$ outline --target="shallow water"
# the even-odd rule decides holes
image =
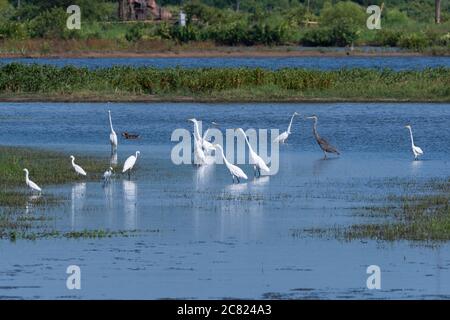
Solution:
[[[450,298],[450,257],[448,244],[432,247],[406,242],[387,243],[372,241],[340,242],[331,238],[321,238],[299,232],[305,228],[343,226],[368,220],[355,213],[355,208],[390,194],[410,194],[419,191],[394,185],[399,182],[450,176],[448,149],[450,114],[450,104],[385,104],[381,103],[299,104],[195,104],[191,103],[131,104],[0,103],[0,144],[40,146],[77,155],[89,154],[109,159],[109,130],[106,110],[111,109],[115,128],[118,133],[124,130],[141,133],[142,139],[134,141],[119,140],[118,164],[137,150],[142,151],[136,172],[130,180],[119,175],[105,188],[98,182],[75,183],[62,186],[44,186],[44,193],[61,195],[68,199],[65,206],[46,213],[55,217],[54,227],[64,231],[103,228],[114,230],[144,230],[135,236],[100,239],[49,239],[34,241],[0,241],[0,297],[15,298],[329,298]],[[176,166],[170,160],[170,152],[175,143],[170,141],[171,132],[177,128],[193,129],[187,119],[194,116],[206,123],[217,121],[221,128],[278,128],[284,131],[294,110],[302,114],[294,123],[289,143],[280,149],[280,170],[276,176],[253,179],[251,166],[241,165],[251,179],[235,186],[223,164],[197,169],[189,165]],[[302,117],[314,113],[319,116],[319,132],[342,151],[341,158],[325,160],[311,134],[312,122]],[[82,290],[67,290],[65,285],[67,265],[80,265],[82,272]],[[379,265],[382,271],[382,290],[368,290],[366,268],[372,264]],[[422,161],[412,161],[407,123],[412,123],[415,141],[426,152]]]
[[[152,58],[0,58],[0,64],[15,62],[45,64],[54,65],[60,67],[71,65],[79,67],[96,68],[101,68],[110,67],[114,65],[131,66],[152,66],[158,68],[180,67],[193,68],[206,67],[210,68],[223,67],[244,67],[273,69],[290,68],[299,68],[327,70],[346,68],[390,68],[394,70],[419,70],[432,67],[450,67],[450,57],[440,56],[435,56],[403,57],[399,56],[391,57],[387,56],[370,57],[346,56],[344,57],[231,57],[208,57],[200,58],[196,57]]]

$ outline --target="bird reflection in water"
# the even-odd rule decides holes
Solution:
[[[86,191],[86,183],[84,182],[79,182],[81,183],[77,183],[72,186],[71,195],[71,226],[72,230],[75,228],[76,224],[75,218],[77,213],[82,210],[83,206],[84,207]]]
[[[135,182],[130,180],[123,180],[122,183],[123,190],[124,212],[124,227],[127,229],[136,229],[137,225],[137,186]]]

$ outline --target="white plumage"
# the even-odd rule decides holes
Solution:
[[[220,145],[216,144],[215,144],[213,146],[220,151],[225,164],[229,171],[232,176],[233,182],[234,184],[234,179],[236,178],[238,182],[240,182],[239,178],[248,179],[247,175],[243,172],[243,170],[239,168],[239,167],[232,164],[227,160],[224,154],[223,149]]]
[[[253,164],[254,168],[254,174],[256,177],[256,172],[258,172],[260,177],[261,176],[261,172],[260,171],[262,170],[268,173],[270,172],[270,170],[267,166],[263,159],[253,150],[249,142],[246,134],[241,127],[236,130],[243,135],[247,144],[249,148],[249,156],[250,164]]]
[[[130,173],[134,166],[137,160],[138,155],[140,155],[140,151],[136,151],[135,155],[132,155],[126,159],[126,160],[123,167],[122,173],[124,173],[127,171],[128,171],[128,175],[130,175]]]
[[[38,185],[29,179],[29,175],[28,168],[27,170],[26,168],[22,170],[25,172],[25,181],[28,187],[35,191],[41,192],[42,190]]]
[[[109,181],[112,175],[113,169],[111,166],[109,169],[105,171],[103,175],[103,179],[105,183]]]
[[[277,143],[284,144],[288,138],[291,133],[291,128],[293,121],[293,120],[296,115],[300,115],[300,114],[296,112],[295,111],[291,117],[289,125],[287,129],[287,131],[285,131],[278,136],[272,141]]]
[[[196,140],[194,135],[194,164],[198,165],[198,166],[206,164],[206,157],[204,152],[202,149],[201,145],[201,141]]]
[[[204,136],[202,137],[200,134],[199,126],[198,121],[194,118],[190,119],[187,120],[190,121],[194,123],[194,135],[195,141],[198,141],[201,147],[202,148],[206,151],[208,152],[214,150],[213,144],[205,139],[206,138],[206,134],[208,130],[206,131]]]
[[[75,157],[72,155],[70,156],[72,165],[74,169],[77,174],[85,176],[87,175],[85,171],[82,167],[74,163]]]
[[[108,110],[109,117],[110,129],[110,139],[111,147],[112,149],[116,149],[118,145],[117,135],[116,134],[113,128],[111,116],[111,112],[112,111]]]
[[[414,156],[414,159],[417,160],[419,156],[423,155],[424,154],[423,150],[419,147],[414,145],[414,141],[412,131],[412,129],[410,125],[406,125],[405,127],[409,129],[411,142],[411,146],[412,152]]]

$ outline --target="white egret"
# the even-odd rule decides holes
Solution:
[[[237,131],[243,135],[248,146],[249,150],[249,156],[250,164],[253,164],[254,170],[254,174],[255,178],[256,176],[257,171],[260,177],[261,175],[261,169],[266,172],[270,172],[270,170],[267,166],[263,159],[255,152],[250,144],[246,134],[242,128],[238,128]]]
[[[86,173],[84,169],[80,166],[76,164],[75,164],[74,160],[75,162],[75,157],[72,155],[70,156],[72,165],[75,171],[78,175],[81,175],[86,176]]]
[[[225,164],[229,171],[232,176],[233,182],[234,183],[236,177],[238,183],[240,182],[240,178],[247,179],[248,179],[247,175],[244,173],[242,169],[241,169],[237,166],[230,163],[226,158],[224,154],[223,149],[220,145],[216,144],[213,144],[214,148],[219,150],[220,151]]]
[[[288,138],[291,133],[291,127],[295,116],[299,116],[300,114],[296,112],[295,111],[291,117],[289,125],[286,131],[282,133],[273,140],[273,142],[277,142],[281,144],[284,144]]]
[[[113,168],[111,166],[109,169],[104,172],[103,177],[104,183],[105,183],[109,182],[113,172]]]
[[[207,141],[207,136],[211,127],[207,129],[203,135],[202,140],[203,147],[207,153],[209,153],[214,150],[215,150],[212,143],[208,140]],[[218,125],[215,121],[211,122],[213,128],[214,127],[218,126]]]
[[[38,185],[29,179],[29,172],[26,168],[22,170],[25,172],[25,181],[27,186],[34,191],[36,191],[41,192],[42,190]]]
[[[194,139],[194,164],[198,166],[205,165],[207,160],[204,152],[202,149],[200,141]]]
[[[200,146],[204,149],[207,150],[212,150],[214,149],[212,143],[208,141],[201,136],[200,133],[198,121],[194,118],[190,119],[187,120],[190,121],[194,123],[194,136],[195,140],[200,142]]]
[[[405,128],[408,128],[410,133],[411,145],[412,152],[414,156],[414,159],[417,160],[419,156],[423,155],[424,152],[423,151],[420,147],[414,145],[414,141],[412,131],[412,129],[410,125],[406,125]]]
[[[117,149],[118,143],[117,136],[113,128],[111,116],[111,112],[112,111],[108,110],[109,120],[111,133],[110,131],[110,141],[112,150]]]
[[[136,151],[135,155],[132,155],[127,158],[124,164],[123,168],[122,173],[124,173],[127,171],[128,171],[128,175],[130,179],[131,170],[133,169],[138,157],[139,154],[140,156],[140,151]]]

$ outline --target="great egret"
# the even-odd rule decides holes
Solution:
[[[197,120],[194,118],[190,119],[187,120],[190,121],[194,123],[194,137],[196,141],[199,141],[201,147],[206,150],[210,150],[214,149],[212,143],[211,143],[205,139],[200,135],[198,120]]]
[[[306,118],[309,119],[313,119],[314,121],[313,129],[313,133],[318,144],[324,153],[324,158],[326,159],[327,157],[327,153],[333,153],[339,155],[340,155],[340,153],[335,147],[328,143],[328,141],[318,135],[317,128],[318,117],[315,115],[312,116]]]
[[[113,169],[111,166],[109,169],[104,172],[103,177],[104,183],[105,183],[109,182],[112,175]]]
[[[76,164],[75,164],[74,160],[75,162],[75,157],[72,155],[70,156],[72,165],[75,171],[78,175],[81,175],[86,176],[86,173],[84,169],[80,166]]]
[[[408,128],[410,133],[411,145],[412,152],[414,156],[414,159],[417,160],[419,156],[423,155],[424,152],[423,151],[420,147],[414,145],[414,141],[412,131],[412,129],[410,125],[406,125],[405,128]]]
[[[127,158],[124,164],[123,168],[122,173],[125,173],[127,170],[128,172],[129,179],[130,177],[131,171],[133,168],[137,160],[138,155],[140,155],[140,151],[136,151],[135,155],[132,155]]]
[[[28,169],[24,168],[23,170],[25,173],[25,181],[27,186],[34,191],[36,191],[41,192],[42,190],[38,185],[29,179],[29,173]]]
[[[284,144],[288,138],[291,133],[291,127],[295,116],[299,116],[300,114],[296,112],[295,111],[291,117],[289,125],[286,131],[282,133],[273,140],[273,142],[277,142],[281,144]]]
[[[207,136],[211,127],[209,127],[204,133],[202,139],[202,143],[204,148],[207,153],[209,153],[214,150],[215,150],[212,143],[208,140],[207,141]],[[215,121],[211,122],[212,126],[213,127],[217,127],[218,125]]]
[[[232,164],[227,160],[224,154],[223,149],[220,145],[216,144],[212,144],[215,149],[219,149],[219,151],[220,151],[225,164],[229,171],[232,176],[233,182],[234,184],[236,178],[238,183],[240,182],[240,178],[247,179],[249,178],[247,176],[239,167]]]
[[[206,158],[204,151],[203,151],[201,146],[201,142],[195,139],[194,140],[194,164],[198,166],[200,166],[204,164],[206,164],[207,159]]]
[[[117,136],[113,128],[111,116],[111,112],[112,111],[108,110],[109,120],[111,133],[110,131],[110,141],[112,150],[117,149],[118,143]]]
[[[263,159],[254,151],[249,142],[246,134],[242,128],[238,128],[237,131],[243,135],[248,146],[249,150],[249,156],[250,164],[253,164],[254,170],[254,174],[255,178],[256,176],[257,171],[260,177],[261,175],[261,169],[266,172],[270,172],[270,170],[267,166]]]

